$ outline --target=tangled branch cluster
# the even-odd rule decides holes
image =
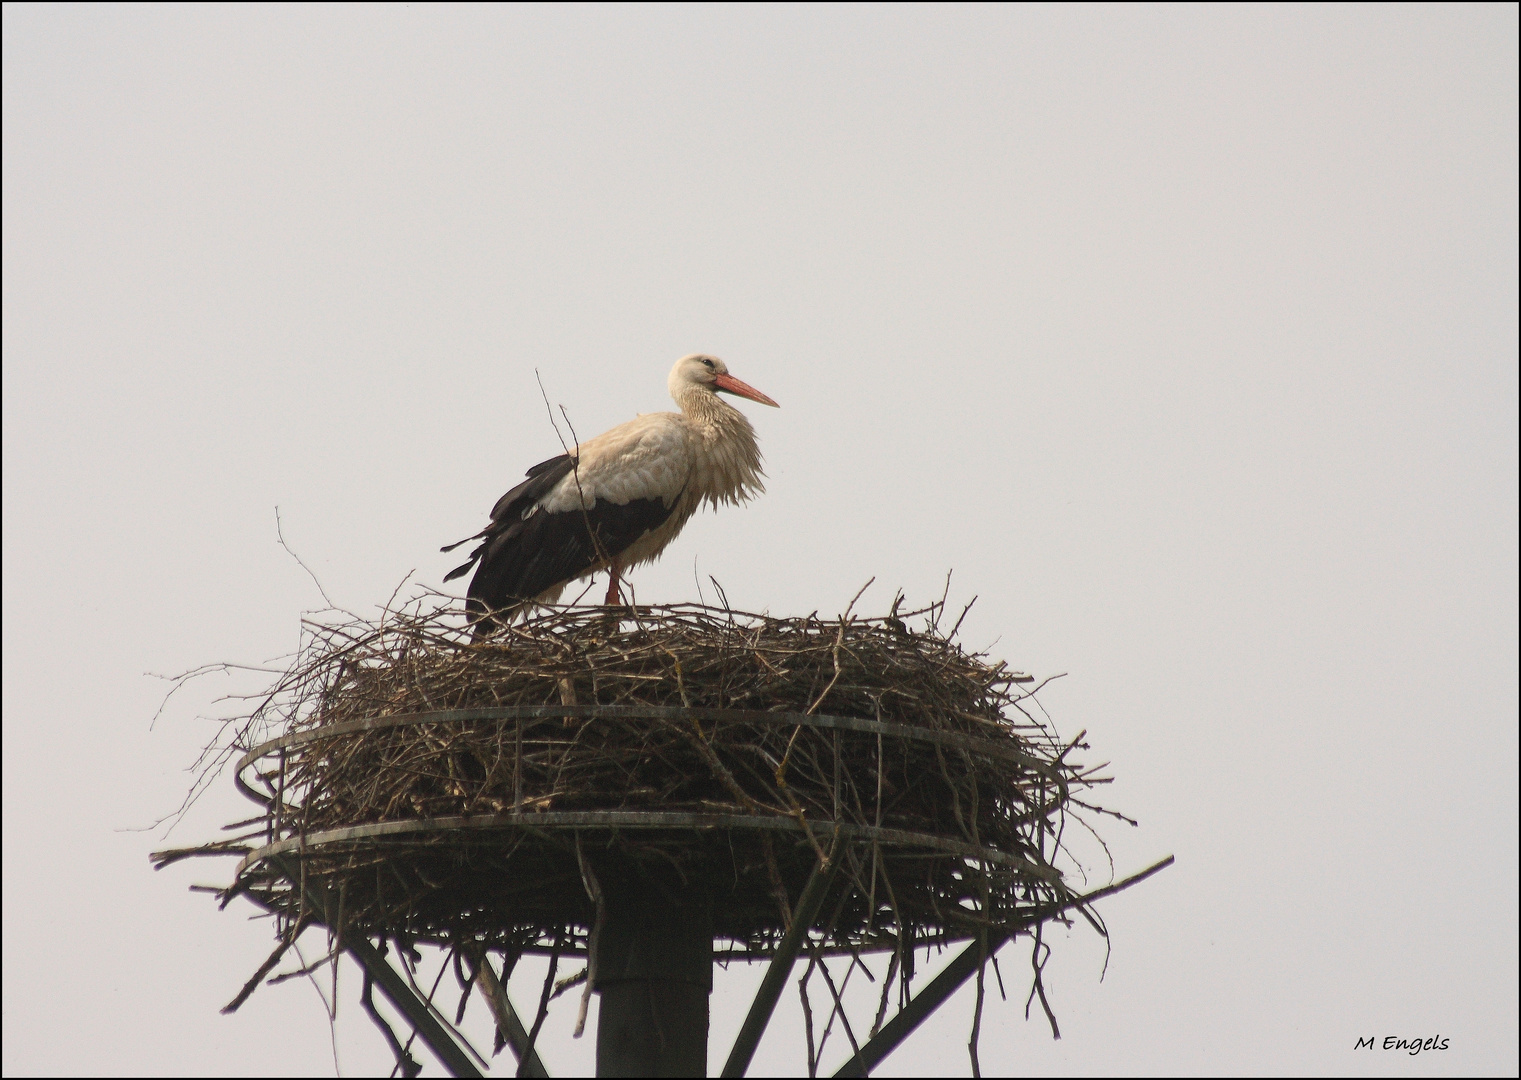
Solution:
[[[845,832],[846,882],[823,935],[831,951],[888,951],[1030,925],[1031,915],[1071,899],[1058,865],[1067,818],[1086,807],[1085,792],[1106,779],[1070,759],[1083,744],[1059,741],[1021,677],[966,651],[938,627],[941,606],[883,616],[781,619],[697,605],[628,609],[552,608],[476,644],[442,608],[388,614],[381,622],[311,627],[304,651],[246,729],[277,732],[284,739],[248,767],[268,806],[257,833],[218,848],[247,854],[234,889],[292,921],[301,905],[290,867],[341,899],[345,928],[397,939],[512,947],[583,935],[595,916],[576,848],[672,873],[712,894],[716,933],[740,952],[763,951],[785,930],[790,910],[832,829]],[[513,708],[550,715],[417,721],[417,714]],[[613,826],[585,825],[596,812],[620,814]]]

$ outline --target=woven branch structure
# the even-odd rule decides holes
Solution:
[[[1086,744],[1060,740],[1034,699],[1029,679],[966,651],[938,626],[942,606],[901,613],[883,617],[777,618],[704,606],[546,609],[478,643],[442,605],[341,625],[311,625],[294,665],[241,728],[237,782],[262,808],[246,834],[214,845],[161,854],[162,862],[193,854],[234,853],[243,856],[226,896],[244,895],[275,914],[282,936],[305,916],[303,886],[335,898],[342,933],[401,944],[432,943],[471,958],[486,950],[584,952],[598,874],[647,872],[670,888],[702,890],[710,898],[719,957],[761,957],[774,949],[822,852],[840,839],[841,872],[811,936],[814,955],[891,951],[901,979],[911,978],[915,947],[1029,931],[1073,909],[1063,834],[1070,818],[1112,813],[1087,801],[1106,777],[1072,759]]]

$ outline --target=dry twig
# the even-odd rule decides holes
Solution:
[[[846,838],[852,881],[813,943],[799,989],[830,955],[890,954],[871,1031],[881,1028],[895,976],[903,996],[914,975],[914,951],[1010,930],[1036,936],[1033,995],[1050,1014],[1040,976],[1045,952],[1031,913],[1060,910],[1073,896],[1061,872],[1073,866],[1060,837],[1090,788],[1108,779],[1072,760],[1083,742],[1059,738],[1018,673],[966,650],[938,630],[944,602],[905,612],[899,595],[885,617],[778,618],[701,605],[631,606],[620,619],[603,608],[547,607],[479,642],[446,597],[387,606],[379,621],[306,622],[303,646],[292,666],[236,728],[234,750],[250,755],[241,780],[266,806],[258,834],[160,855],[162,864],[187,855],[239,854],[244,860],[224,899],[242,893],[275,914],[287,934],[309,917],[301,898],[310,887],[341,898],[343,933],[434,944],[477,958],[490,951],[582,953],[597,918],[600,873],[631,865],[714,889],[715,935],[735,943],[730,956],[765,956],[779,941],[829,830]],[[826,967],[834,1009],[810,1056],[812,1068],[842,1004]],[[533,1026],[535,1036],[555,990],[550,979]]]

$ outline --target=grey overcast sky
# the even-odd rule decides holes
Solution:
[[[768,493],[750,507],[703,514],[635,585],[642,601],[695,600],[694,574],[717,576],[737,607],[833,614],[873,575],[863,606],[880,612],[894,593],[977,601],[962,636],[1019,669],[1066,676],[1044,695],[1059,725],[1114,763],[1112,801],[1142,824],[1108,830],[1121,874],[1173,852],[1177,866],[1107,904],[1113,958],[1084,926],[1056,935],[1049,983],[1064,1038],[1023,1017],[1023,946],[1005,961],[1011,1000],[990,1002],[981,1055],[988,1073],[1514,1075],[1517,1067],[1517,9],[1514,5],[1224,7],[852,7],[4,6],[4,1073],[9,1074],[269,1074],[384,1073],[390,1059],[344,970],[336,1028],[305,980],[263,989],[233,1018],[217,1013],[268,952],[270,926],[186,889],[227,875],[223,863],[148,869],[196,754],[233,679],[192,684],[149,729],[169,674],[208,661],[260,662],[289,653],[321,596],[276,539],[275,519],[339,606],[372,613],[406,577],[435,587],[454,562],[437,548],[474,530],[527,466],[557,452],[533,372],[586,436],[667,403],[664,374],[679,354],[709,350],[783,406],[750,409],[769,465]],[[967,1074],[968,1001],[960,997],[883,1066],[882,1075]],[[190,844],[249,812],[225,777],[167,839]],[[758,1058],[758,1073],[804,1069],[793,995]],[[545,1051],[556,1076],[589,1071],[593,1041],[568,1038],[570,1005],[553,1014]],[[722,973],[714,999],[714,1053],[726,1047],[757,974]],[[1361,1036],[1446,1037],[1449,1049],[1414,1056],[1353,1048]]]

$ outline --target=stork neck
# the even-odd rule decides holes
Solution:
[[[744,430],[751,427],[742,412],[722,400],[716,393],[706,388],[693,386],[686,390],[677,401],[682,411],[702,432],[705,437],[713,439],[736,429]]]
[[[696,440],[694,467],[686,489],[694,510],[698,503],[707,502],[713,506],[744,501],[763,490],[761,459],[754,430],[744,413],[719,399],[710,389],[693,387],[676,399]]]

